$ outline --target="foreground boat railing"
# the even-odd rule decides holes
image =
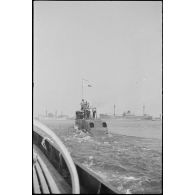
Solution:
[[[69,170],[71,176],[72,188],[72,193],[75,194],[79,194],[80,192],[80,188],[78,174],[74,163],[68,151],[62,142],[56,135],[54,132],[44,125],[38,121],[36,120],[33,121],[33,126],[37,128],[33,128],[33,131],[42,131],[46,134],[52,138],[52,140],[51,140],[47,137],[44,138],[42,142],[43,147],[46,139],[52,141],[53,143],[53,140],[58,147],[59,151],[63,157],[66,163]]]
[[[38,194],[45,193],[60,194],[60,191],[58,187],[53,178],[53,177],[48,169],[48,168],[44,162],[41,158],[37,153],[36,149],[33,146],[33,193]]]

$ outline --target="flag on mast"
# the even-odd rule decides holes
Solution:
[[[88,87],[92,87],[91,83],[87,80],[86,79],[82,79],[83,81],[83,85]]]

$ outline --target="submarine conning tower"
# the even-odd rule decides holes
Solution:
[[[78,128],[79,129],[85,132],[87,132],[94,135],[101,134],[107,134],[108,132],[107,124],[106,122],[101,120],[102,119],[97,118],[97,112],[96,107],[91,107],[89,103],[83,99],[82,98],[81,105],[81,109],[78,111],[76,111],[76,115],[75,124]]]

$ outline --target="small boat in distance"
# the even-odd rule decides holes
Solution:
[[[108,132],[107,123],[99,118],[97,118],[97,112],[95,107],[90,107],[89,103],[83,99],[82,98],[81,106],[81,110],[77,111],[76,110],[76,115],[75,124],[78,129],[88,133],[92,135],[101,135],[108,134]]]

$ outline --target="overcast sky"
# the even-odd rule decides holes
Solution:
[[[34,110],[35,115],[45,113],[46,108],[50,112],[58,111],[73,116],[75,111],[80,108],[81,96],[81,80],[84,78],[90,81],[92,86],[91,88],[84,87],[84,97],[97,107],[98,113],[113,113],[113,106],[116,105],[116,113],[120,114],[124,111],[130,110],[136,114],[141,114],[143,104],[147,113],[158,117],[162,110],[162,36],[162,2],[147,1],[137,2],[113,2],[109,1],[105,2],[79,2],[35,1],[34,6]]]

